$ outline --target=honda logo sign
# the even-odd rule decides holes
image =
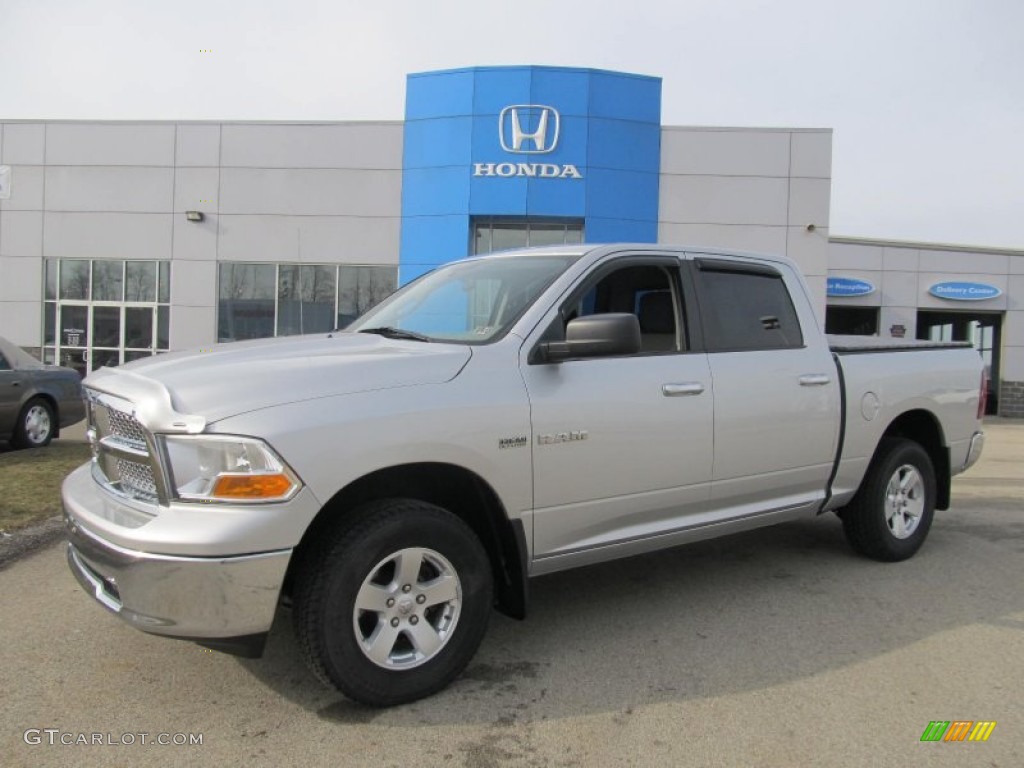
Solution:
[[[560,126],[560,116],[558,111],[552,107],[543,105],[514,105],[503,108],[499,117],[499,139],[503,150],[510,153],[525,154],[542,154],[552,152],[558,144]]]
[[[560,114],[553,106],[535,105],[510,105],[501,110],[498,121],[499,143],[505,153],[528,155],[551,153],[557,148],[560,135]],[[516,177],[562,179],[582,179],[583,175],[575,164],[526,162],[498,162],[473,162],[473,173],[474,177]]]

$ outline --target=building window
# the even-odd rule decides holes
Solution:
[[[275,336],[276,264],[220,263],[219,268],[218,340],[229,341]]]
[[[219,269],[218,341],[225,342],[258,338],[327,332],[335,328],[342,328],[393,292],[397,284],[397,268],[382,266],[279,264],[221,262]]]
[[[75,368],[83,375],[104,366],[114,366],[169,349],[170,261],[132,261],[108,259],[45,259],[44,280],[43,361]]]
[[[572,244],[582,243],[583,237],[583,219],[522,218],[500,217],[474,217],[472,227],[471,254],[479,255],[516,248]]]
[[[879,309],[874,307],[829,306],[826,309],[826,333],[841,335],[877,335],[879,323]]]
[[[129,361],[167,350],[169,345],[171,282],[171,265],[169,261],[129,261],[121,259],[46,259],[43,282],[43,360],[76,369],[82,376],[105,366],[119,366]]]

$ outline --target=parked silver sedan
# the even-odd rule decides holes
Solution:
[[[43,364],[16,345],[0,337],[0,440],[7,440],[16,448],[42,447],[48,445],[52,438],[58,435],[60,429],[82,420],[85,415],[80,376],[74,369]]]

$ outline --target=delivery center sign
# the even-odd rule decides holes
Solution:
[[[575,164],[547,162],[543,156],[551,154],[558,148],[561,135],[561,115],[557,109],[549,105],[531,104],[508,105],[500,111],[497,123],[497,145],[504,153],[517,157],[506,159],[473,163],[473,177],[513,177],[567,179],[582,179],[583,175]]]
[[[982,301],[999,297],[1003,293],[998,287],[983,283],[971,282],[948,281],[935,284],[929,288],[929,293],[937,298],[955,301]]]

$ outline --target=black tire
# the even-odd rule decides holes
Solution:
[[[53,408],[45,399],[37,397],[28,401],[21,410],[18,416],[12,442],[16,448],[39,448],[47,446],[52,440],[55,429],[55,416]]]
[[[373,706],[389,706],[410,702],[437,692],[459,675],[473,657],[486,631],[492,605],[492,579],[490,563],[480,540],[461,519],[439,507],[413,499],[391,499],[367,503],[358,509],[346,523],[321,539],[300,561],[296,575],[293,612],[295,630],[304,659],[316,676],[352,699]],[[364,598],[378,607],[371,610],[356,609],[356,599],[365,588]],[[399,578],[403,561],[418,574],[413,579]],[[429,605],[450,592],[458,598]],[[403,592],[404,581],[412,588]]]
[[[914,555],[925,541],[933,519],[936,495],[935,471],[929,455],[917,442],[896,438],[884,438],[874,456],[858,494],[840,514],[845,535],[852,548],[862,555],[881,561],[892,562],[904,560]]]

